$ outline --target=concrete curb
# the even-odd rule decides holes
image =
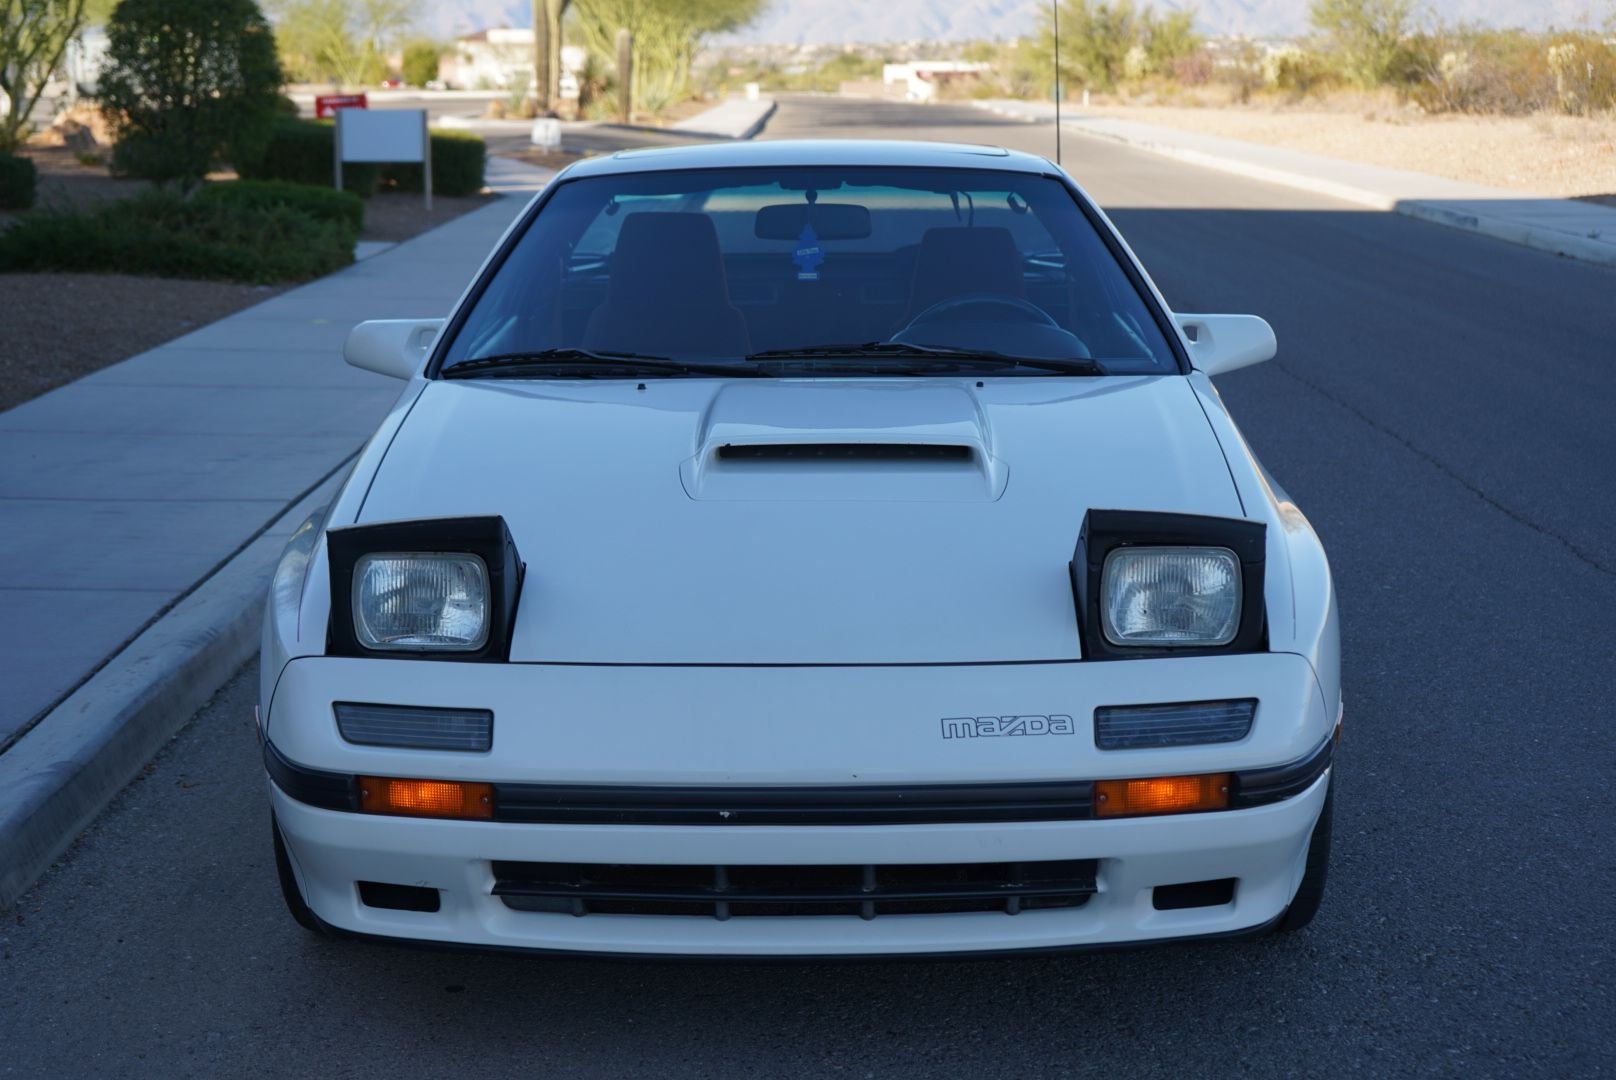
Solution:
[[[734,99],[661,130],[686,135],[708,137],[716,139],[749,140],[762,131],[779,106],[773,98],[750,101]],[[748,120],[738,128],[732,123],[711,126],[714,116],[725,112],[738,113]]]
[[[0,911],[8,908],[29,889],[104,807],[258,649],[262,606],[281,549],[291,531],[335,494],[349,458],[137,637],[0,757]]]
[[[1401,200],[1391,208],[1398,213],[1434,223],[1475,232],[1503,241],[1570,258],[1601,265],[1616,267],[1616,245],[1578,237],[1554,230],[1538,228],[1518,222],[1455,209],[1436,203],[1419,200]]]
[[[1079,118],[1064,119],[1062,130],[1087,137],[1119,143],[1203,167],[1339,199],[1376,209],[1472,232],[1517,245],[1601,265],[1616,266],[1616,245],[1477,211],[1474,202],[1462,202],[1463,210],[1443,200],[1399,198],[1376,190],[1172,144],[1166,141],[1132,136],[1112,130],[1089,127]],[[1019,111],[995,102],[981,102],[978,107],[1003,117],[1029,122],[1047,122],[1051,117]]]
[[[368,426],[310,488],[284,505],[278,514],[182,595],[0,755],[0,911],[11,906],[162,747],[259,648],[262,605],[281,550],[290,534],[317,508],[329,503],[372,429]],[[495,157],[489,160],[488,182],[497,192],[521,200],[508,208],[512,216],[555,173]],[[454,227],[449,221],[422,235]]]
[[[737,139],[748,140],[753,138],[763,130],[778,108],[777,102],[771,99],[767,103],[767,108],[754,122],[739,135],[735,136]]]

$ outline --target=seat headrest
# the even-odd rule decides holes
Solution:
[[[633,297],[638,302],[653,302],[659,307],[687,304],[706,306],[729,303],[726,274],[716,231],[710,218],[701,213],[639,212],[628,215],[622,225],[612,262],[609,290],[613,298]]]
[[[1025,294],[1023,260],[1009,230],[1003,227],[986,226],[982,227],[932,227],[923,234],[917,259],[910,306],[911,317],[940,301],[951,297],[978,292],[997,293],[1020,297]]]

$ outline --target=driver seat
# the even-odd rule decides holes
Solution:
[[[924,232],[918,251],[906,322],[940,301],[974,293],[990,293],[1026,298],[1024,264],[1010,231],[1004,227],[986,226],[982,227],[933,227]]]
[[[728,291],[726,270],[716,229],[707,214],[682,212],[638,212],[625,217],[610,264],[610,276],[604,300],[591,315],[583,337],[584,348],[655,355],[714,357],[740,357],[752,352],[748,327],[742,313],[733,305]]]

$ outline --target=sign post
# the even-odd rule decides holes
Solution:
[[[340,109],[335,112],[336,128],[334,147],[336,188],[342,190],[343,163],[421,163],[423,170],[423,186],[426,210],[432,210],[432,177],[430,136],[427,110],[396,110]]]

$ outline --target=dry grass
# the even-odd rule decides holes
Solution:
[[[1095,101],[1087,112],[1208,134],[1285,147],[1371,164],[1554,197],[1591,198],[1616,205],[1616,116],[1588,118],[1544,114],[1531,117],[1426,115],[1380,96],[1345,94],[1293,104],[1219,104],[1215,98],[1200,98],[1201,105],[1159,105]]]

